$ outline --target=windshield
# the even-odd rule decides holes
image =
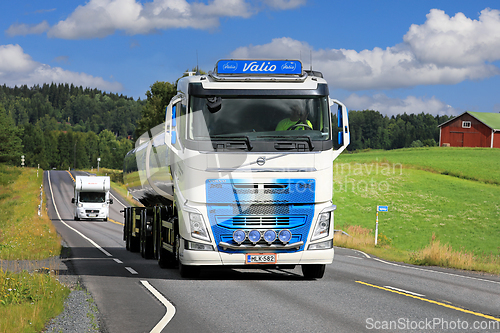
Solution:
[[[80,192],[80,202],[93,203],[104,203],[105,201],[105,193],[103,192]]]
[[[306,97],[302,96],[298,97],[269,98],[261,96],[250,97],[246,96],[242,98],[237,96],[203,97],[191,96],[189,111],[190,115],[189,119],[188,136],[190,140],[207,140],[211,138],[238,137],[246,137],[252,140],[266,140],[279,137],[288,138],[308,136],[313,140],[328,140],[330,131],[328,99],[324,96]]]

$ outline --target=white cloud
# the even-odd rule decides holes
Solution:
[[[283,10],[296,8],[301,6],[305,4],[307,0],[264,0],[264,3],[269,7]]]
[[[21,35],[25,36],[29,34],[41,34],[48,31],[49,29],[49,25],[47,21],[44,21],[40,23],[35,25],[19,24],[14,24],[9,27],[6,31],[7,35],[13,37],[11,36]]]
[[[122,84],[115,82],[109,82],[100,77],[95,77],[85,73],[72,72],[58,67],[54,67],[34,61],[31,56],[25,53],[21,46],[9,44],[11,45],[0,45],[0,81],[8,86],[23,85],[25,84],[29,86],[46,83],[72,83],[78,86],[97,88],[102,90],[115,92],[123,90]]]
[[[499,75],[500,69],[491,63],[500,59],[500,11],[487,9],[481,12],[479,20],[470,20],[460,13],[451,18],[439,10],[431,10],[427,17],[427,21],[422,25],[412,25],[404,38],[404,42],[384,49],[377,47],[372,50],[359,51],[343,49],[325,49],[315,50],[305,42],[298,41],[286,37],[273,39],[270,43],[263,45],[241,47],[232,52],[231,57],[256,58],[301,58],[308,59],[303,63],[307,64],[311,52],[315,69],[321,70],[332,87],[353,90],[378,89],[391,89],[421,85],[454,84],[467,80],[477,80]]]
[[[405,113],[410,114],[418,114],[423,112],[435,115],[443,115],[454,116],[462,113],[464,110],[457,109],[439,100],[434,97],[430,98],[426,98],[411,96],[406,97],[405,99],[391,98],[383,94],[377,94],[372,96],[352,94],[343,101],[350,110],[372,110],[379,111],[381,114],[391,116]]]
[[[67,39],[101,38],[113,34],[117,31],[122,31],[130,35],[153,33],[158,30],[177,28],[211,29],[220,25],[220,18],[235,17],[247,18],[259,11],[254,2],[247,2],[243,0],[212,0],[207,3],[201,2],[189,2],[185,0],[156,0],[145,2],[138,0],[91,0],[86,3],[77,7],[68,17],[51,27],[45,21],[37,25],[15,24],[9,27],[7,31],[8,36],[46,33],[48,37]],[[306,0],[261,0],[265,7],[280,10],[293,9],[305,4]]]
[[[500,10],[483,9],[478,20],[473,20],[460,13],[450,18],[443,10],[433,9],[427,16],[427,21],[422,25],[412,25],[403,40],[409,45],[415,57],[424,63],[431,63],[440,66],[450,66],[461,68],[476,65],[481,65],[486,61],[495,61],[500,59],[500,19]]]
[[[47,36],[55,38],[71,39],[100,38],[110,35],[118,31],[123,31],[128,35],[146,34],[165,29],[178,28],[184,28],[207,29],[217,27],[222,17],[240,17],[247,18],[254,14],[255,10],[244,0],[213,0],[206,4],[202,2],[189,3],[185,0],[155,0],[143,3],[138,0],[91,0],[84,5],[79,6],[65,19],[50,27],[45,23],[36,26],[37,28],[23,24],[12,25],[7,31],[10,36],[34,33],[47,32]],[[300,4],[302,0],[274,0],[272,6],[292,8]]]

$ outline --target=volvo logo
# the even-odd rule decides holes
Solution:
[[[256,162],[257,162],[258,165],[261,166],[265,164],[266,160],[266,158],[264,157],[259,157]]]

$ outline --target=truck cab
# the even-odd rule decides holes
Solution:
[[[301,265],[305,276],[316,278],[322,277],[326,265],[333,261],[333,214],[336,207],[332,202],[333,162],[349,143],[347,108],[340,102],[330,98],[328,86],[321,73],[303,70],[300,60],[220,60],[208,75],[191,75],[180,79],[177,85],[178,93],[166,107],[166,120],[162,128],[153,129],[137,141],[137,148],[127,156],[134,156],[139,178],[141,186],[129,190],[145,205],[167,206],[167,213],[159,218],[161,226],[155,227],[154,217],[151,230],[159,230],[160,236],[152,236],[158,259],[172,255],[182,272],[194,272],[206,265],[261,267]],[[337,116],[338,124],[332,124],[332,112]],[[171,230],[162,231],[163,226],[171,226]]]

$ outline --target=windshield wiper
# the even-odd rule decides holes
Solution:
[[[307,141],[309,148],[310,151],[314,149],[314,146],[311,137],[307,135],[293,136],[280,136],[270,135],[268,136],[257,136],[257,138],[272,138],[281,139],[278,141]]]
[[[238,136],[230,136],[216,135],[214,136],[210,136],[210,140],[213,141],[231,141],[233,140],[244,141],[247,146],[248,150],[252,150],[253,149],[253,145],[251,143],[249,136],[244,135]],[[227,145],[226,148],[229,148]]]

